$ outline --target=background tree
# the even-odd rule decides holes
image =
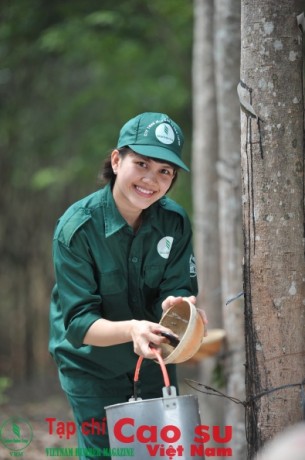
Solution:
[[[240,163],[240,112],[236,89],[239,79],[240,55],[240,0],[213,1],[197,0],[194,4],[193,101],[193,148],[192,161],[194,226],[197,264],[201,286],[201,294],[198,300],[207,310],[209,321],[209,329],[224,326],[227,336],[225,351],[223,355],[207,358],[202,362],[198,379],[204,384],[213,386],[225,385],[228,394],[241,400],[245,399],[244,374],[244,338],[243,305],[241,300],[237,300],[226,307],[226,302],[242,290],[242,241]],[[234,434],[231,446],[236,460],[244,460],[246,447],[245,438],[245,418],[243,408],[213,397],[205,397],[203,402],[203,411],[206,423],[234,425]]]
[[[247,413],[247,429],[250,459],[267,439],[302,418],[300,395],[301,384],[305,376],[305,325],[304,302],[305,297],[304,232],[304,110],[302,79],[302,34],[297,23],[297,16],[303,11],[304,2],[297,0],[269,1],[257,0],[249,2],[242,0],[241,57],[241,79],[240,96],[242,109],[242,150],[243,219],[245,250],[244,268],[246,347],[247,360],[246,375],[247,398],[249,403]]]
[[[214,0],[194,0],[194,34],[192,71],[193,93],[193,130],[192,163],[193,221],[194,239],[198,277],[200,290],[197,302],[199,306],[205,308],[209,321],[209,328],[222,327],[221,306],[220,263],[218,214],[217,175],[216,167],[218,156],[218,132],[214,57],[213,49],[214,45]],[[223,420],[223,402],[214,398],[204,398],[202,405],[205,423],[211,425],[221,425]],[[217,365],[217,360],[214,356],[205,359],[197,370],[196,379],[207,385],[214,385],[214,371]]]
[[[237,296],[242,290],[242,262],[243,254],[242,231],[241,192],[240,144],[240,109],[236,90],[240,74],[240,0],[215,0],[215,71],[217,95],[218,145],[218,160],[217,164],[218,178],[219,208],[219,235],[223,324],[226,332],[225,377],[227,394],[244,402],[245,397],[245,374],[244,370],[245,356],[243,299],[239,298],[227,304],[227,302]],[[230,401],[225,404],[225,425],[233,425],[234,434],[231,444],[235,460],[244,460],[246,456],[245,421],[245,414],[243,406]]]

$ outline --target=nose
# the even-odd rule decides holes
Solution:
[[[148,183],[155,183],[157,182],[157,178],[155,173],[152,171],[146,171],[144,177],[142,178],[143,182]]]

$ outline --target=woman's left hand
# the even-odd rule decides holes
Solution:
[[[162,303],[162,308],[163,312],[165,312],[170,308],[175,305],[176,305],[183,301],[183,297],[182,296],[176,297],[172,296],[168,296]],[[208,320],[205,311],[202,309],[197,309],[201,316],[204,324],[205,326],[205,334],[203,335],[207,336],[207,328]],[[194,305],[196,305],[196,300],[197,300],[195,296],[189,296],[184,298]]]
[[[172,296],[168,296],[162,303],[161,307],[162,305],[163,312],[167,311],[171,307],[180,303],[183,301],[183,297],[182,296],[176,297]],[[191,296],[189,297],[185,297],[189,302],[195,305],[196,303],[196,298],[195,296]]]

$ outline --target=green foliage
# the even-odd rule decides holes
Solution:
[[[5,393],[12,385],[12,381],[10,378],[6,377],[0,377],[0,405],[6,403],[8,400],[8,398],[6,394]]]
[[[214,385],[218,388],[222,388],[224,387],[226,383],[226,379],[225,374],[224,364],[223,360],[219,359],[218,360],[216,363],[212,373],[212,381]]]
[[[0,147],[1,215],[5,217],[0,220],[0,250],[3,269],[0,273],[1,300],[0,315],[0,329],[3,345],[0,355],[0,371],[5,375],[12,374],[16,378],[30,376],[43,361],[39,355],[47,352],[48,323],[46,314],[53,277],[51,258],[51,245],[54,226],[58,218],[68,205],[98,187],[97,176],[104,158],[116,144],[119,129],[126,120],[143,111],[158,111],[167,113],[182,126],[187,140],[184,160],[189,163],[191,127],[191,79],[192,3],[184,0],[114,0],[9,0],[1,3],[0,40]],[[170,194],[189,211],[191,202],[190,175],[183,173]],[[14,319],[18,317],[19,331],[13,337],[10,331],[17,326]],[[6,380],[0,380],[0,401],[3,394]]]
[[[2,5],[3,20],[0,26],[2,69],[0,73],[0,91],[5,102],[0,113],[0,133],[5,153],[7,170],[5,175],[15,189],[53,192],[47,196],[59,199],[66,187],[79,193],[80,187],[91,188],[101,163],[107,152],[116,144],[119,128],[127,119],[143,111],[163,111],[169,114],[183,126],[186,136],[190,138],[190,90],[192,23],[192,4],[181,0],[145,2],[141,0],[97,1],[74,1],[13,0]]]

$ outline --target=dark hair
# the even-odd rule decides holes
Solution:
[[[112,187],[116,179],[116,176],[113,171],[111,161],[111,152],[106,158],[103,165],[102,169],[99,174],[98,178],[102,185],[107,185],[105,184],[110,183]],[[133,152],[127,145],[126,147],[118,148],[119,153],[121,157],[122,157],[129,153]],[[174,165],[170,163],[173,168],[174,168],[175,174],[172,181],[168,191],[172,188],[176,181],[178,176],[178,168]],[[162,162],[167,163],[167,162],[162,160],[156,159],[156,161],[162,163]]]
[[[105,184],[110,183],[112,187],[115,181],[116,177],[116,176],[113,171],[111,161],[111,156],[112,150],[108,155],[104,161],[103,167],[98,176],[98,178],[101,182],[102,185],[107,185]],[[131,151],[128,147],[123,147],[118,149],[117,149],[122,157]]]

